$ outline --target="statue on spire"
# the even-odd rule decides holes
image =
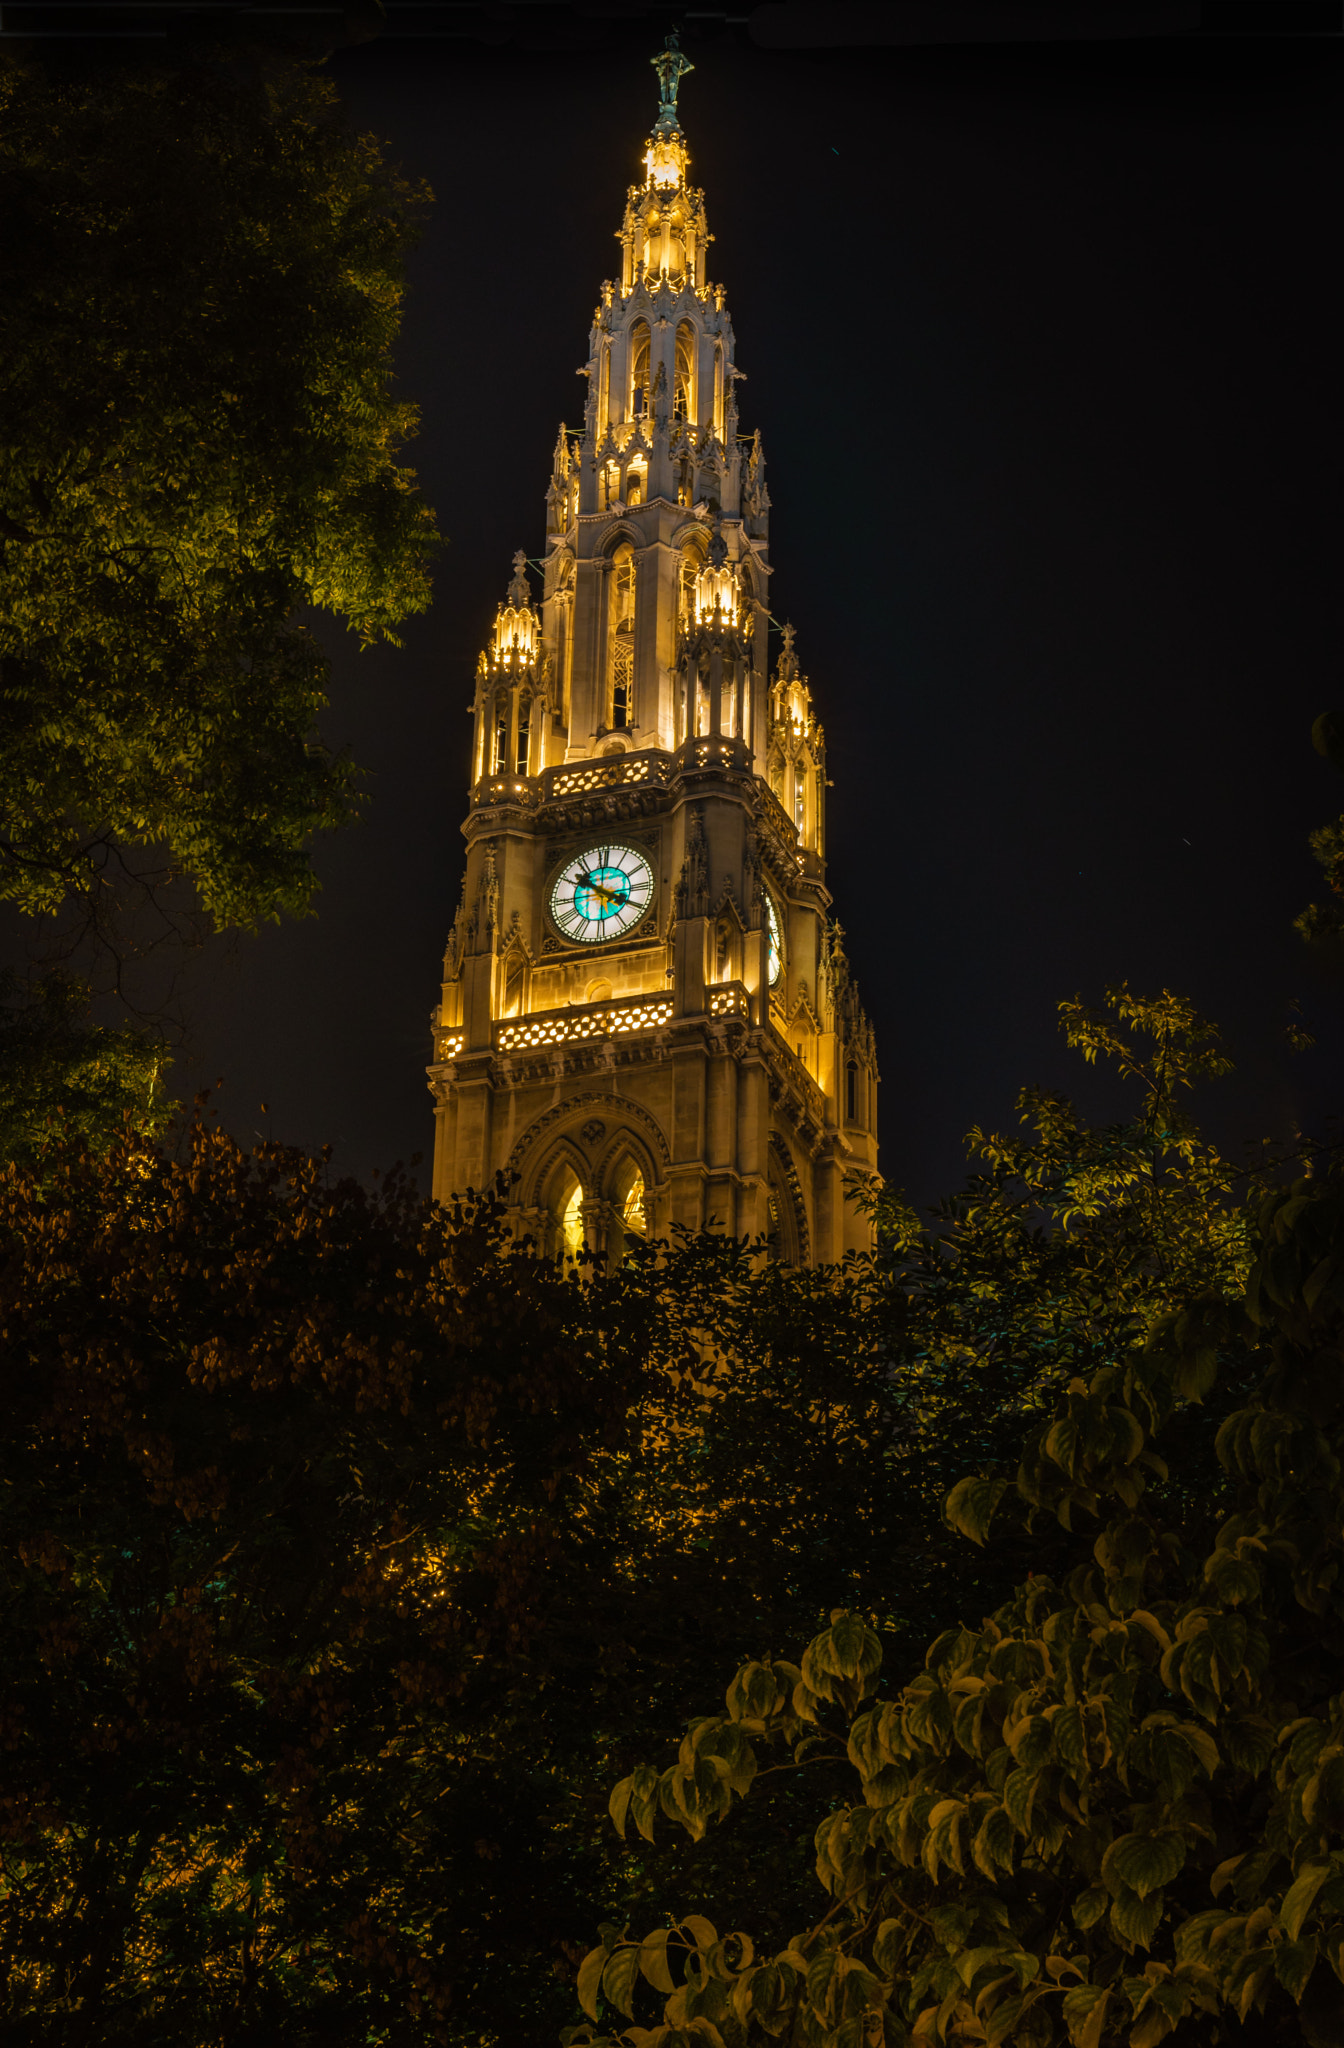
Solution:
[[[651,61],[658,73],[660,89],[659,117],[654,132],[662,138],[678,131],[677,95],[680,79],[695,67],[680,51],[677,33],[674,29],[669,34],[666,47]]]

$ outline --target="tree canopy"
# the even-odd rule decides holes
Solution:
[[[100,1026],[89,1021],[89,987],[56,971],[27,982],[11,970],[0,970],[0,1159],[34,1165],[52,1144],[107,1145],[128,1123],[145,1135],[163,1127],[170,1114],[161,1089],[166,1050],[138,1029]]]
[[[1245,1180],[1194,1130],[1180,1098],[1222,1055],[1189,1006],[1117,994],[1105,1015],[1068,1011],[1080,1048],[1120,1059],[1136,1098],[1130,1121],[1095,1129],[1060,1099],[1027,1094],[1021,1135],[977,1138],[979,1171],[926,1229],[887,1201],[876,1255],[824,1274],[789,1271],[715,1235],[638,1248],[621,1268],[577,1280],[511,1242],[492,1201],[450,1213],[422,1204],[399,1179],[374,1196],[279,1147],[244,1155],[204,1122],[155,1143],[129,1132],[108,1150],[56,1145],[0,1183],[0,1344],[7,1402],[0,1483],[8,1657],[0,1693],[21,1798],[5,1835],[12,2024],[36,2042],[96,2022],[107,2041],[201,2042],[266,2027],[299,2041],[341,2028],[392,2042],[546,2039],[572,2012],[572,1968],[599,1917],[620,1925],[686,1896],[780,1951],[807,1916],[813,1877],[797,1846],[817,1820],[810,1771],[778,1776],[721,1831],[623,1848],[605,1815],[609,1793],[677,1723],[704,1711],[706,1673],[810,1638],[840,1595],[877,1625],[889,1670],[913,1678],[930,1637],[1007,1602],[1027,1569],[1067,1571],[1067,1539],[1011,1523],[980,1553],[947,1530],[942,1498],[986,1468],[998,1488],[1071,1379],[1116,1368],[1191,1285],[1231,1307],[1250,1261]],[[844,1793],[834,1765],[818,1761],[827,1802]]]
[[[351,764],[316,737],[327,667],[301,613],[323,607],[371,641],[426,604],[435,522],[396,450],[415,428],[414,408],[392,396],[390,367],[409,248],[426,195],[385,162],[378,143],[347,128],[328,83],[282,58],[200,54],[175,66],[0,63],[0,380],[0,897],[29,912],[101,908],[126,863],[144,878],[188,877],[213,921],[246,926],[312,905],[311,836],[351,814]]]
[[[915,1670],[907,1662],[883,1695],[884,1646],[864,1611],[838,1607],[795,1665],[762,1646],[729,1684],[725,1713],[694,1717],[674,1765],[639,1764],[612,1791],[612,1820],[652,1841],[660,1818],[697,1840],[731,1820],[767,1774],[814,1780],[814,1873],[825,1898],[782,1943],[708,1915],[703,1887],[647,1932],[609,1921],[578,1975],[589,2023],[569,2031],[571,2047],[683,2048],[691,2042],[849,2048],[875,2042],[1151,2048],[1179,2028],[1179,2040],[1336,2043],[1344,2030],[1344,1609],[1339,1588],[1344,1500],[1344,1176],[1337,1171],[1260,1191],[1244,1221],[1248,1271],[1228,1231],[1222,1285],[1184,1260],[1184,1303],[1161,1299],[1173,1245],[1159,1228],[1131,1276],[1139,1288],[1104,1346],[1032,1408],[1013,1472],[967,1472],[947,1498],[951,1526],[982,1548],[1010,1502],[1033,1525],[1036,1567],[984,1620],[974,1620],[974,1580]],[[1019,1306],[1006,1335],[1029,1346],[1041,1323]],[[1113,1280],[1099,1300],[1125,1307]]]

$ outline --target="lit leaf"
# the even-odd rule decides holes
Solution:
[[[598,2017],[597,2001],[603,1972],[606,1966],[608,1951],[603,1943],[590,1951],[580,1965],[577,1982],[577,1992],[580,2005],[595,2023]]]
[[[986,1541],[993,1516],[1007,1488],[1007,1482],[1000,1479],[975,1476],[962,1479],[948,1494],[944,1512],[949,1525],[981,1547]]]
[[[1306,1916],[1322,1886],[1331,1873],[1331,1866],[1327,1863],[1313,1863],[1303,1867],[1285,1896],[1280,1912],[1280,1920],[1291,1941],[1296,1942]]]

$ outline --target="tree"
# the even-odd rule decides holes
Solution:
[[[32,1164],[53,1142],[104,1145],[129,1121],[145,1135],[161,1129],[169,1116],[161,1085],[166,1053],[139,1031],[98,1026],[89,1020],[89,987],[54,971],[29,984],[8,969],[0,972],[0,1159]]]
[[[322,607],[371,642],[426,604],[435,523],[395,450],[415,428],[415,410],[390,395],[390,352],[398,327],[403,264],[426,194],[384,163],[376,141],[347,130],[329,84],[280,59],[206,55],[173,68],[0,64],[0,352],[5,398],[0,446],[0,898],[36,914],[74,904],[87,919],[103,917],[124,871],[151,888],[185,875],[215,923],[247,926],[312,907],[311,836],[351,815],[352,767],[315,737],[327,665],[299,612]]]
[[[566,1625],[551,1613],[586,1551],[578,1482],[595,1453],[628,1439],[648,1359],[641,1288],[578,1285],[506,1241],[498,1203],[431,1209],[394,1175],[374,1197],[301,1155],[264,1146],[251,1156],[198,1122],[176,1158],[132,1135],[108,1152],[48,1151],[40,1180],[13,1167],[0,1180],[0,1312],[5,1422],[0,1444],[0,1581],[6,1644],[0,1699],[6,1765],[0,1809],[7,2040],[186,2043],[269,2038],[444,2039],[451,2004],[489,1941],[474,1898],[499,1838],[489,1790],[502,1731],[527,1713]]]
[[[760,1657],[741,1667],[728,1690],[726,1714],[694,1720],[671,1768],[638,1767],[613,1792],[612,1819],[651,1838],[659,1813],[696,1838],[727,1818],[764,1768],[849,1774],[854,1793],[823,1801],[814,1864],[829,1907],[769,1958],[695,1913],[635,1941],[611,1924],[580,1970],[580,1996],[593,2024],[570,2031],[572,2048],[609,2040],[599,2015],[631,2017],[652,1988],[663,2008],[619,2037],[644,2048],[686,2044],[934,2042],[1154,2046],[1180,2026],[1180,2039],[1338,2042],[1344,2023],[1344,1600],[1339,1588],[1344,1512],[1344,1176],[1337,1172],[1268,1193],[1254,1221],[1255,1260],[1242,1301],[1198,1297],[1086,1377],[1075,1375],[1028,1437],[1013,1488],[1022,1506],[1066,1531],[1070,1566],[1062,1583],[1033,1577],[982,1624],[944,1630],[909,1683],[877,1700],[882,1646],[861,1613],[837,1609],[797,1665]],[[1002,1478],[966,1477],[947,1502],[953,1525],[982,1546],[1006,1489]],[[1170,1472],[1166,1454],[1186,1415],[1232,1385],[1214,1447]],[[1201,1493],[1224,1496],[1213,1529],[1199,1510]]]
[[[10,1172],[0,1230],[5,1556],[29,1559],[5,1588],[16,1781],[53,1790],[30,1826],[9,1919],[18,2024],[37,2041],[97,2023],[108,2041],[207,2041],[253,2025],[300,2041],[326,2027],[410,2042],[543,2040],[571,2011],[570,1966],[598,1918],[642,1919],[693,1884],[711,1913],[782,1947],[807,1915],[813,1879],[797,1848],[843,1780],[825,1761],[771,1779],[725,1831],[622,1849],[606,1816],[610,1786],[704,1700],[705,1672],[814,1635],[837,1596],[876,1615],[890,1667],[913,1677],[928,1638],[958,1620],[968,1584],[941,1513],[944,1488],[1006,1453],[1054,1397],[1031,1390],[1124,1353],[1183,1274],[1233,1299],[1247,1253],[1235,1171],[1173,1116],[1211,1044],[1180,1005],[1143,1011],[1154,1033],[1121,1032],[1142,1097],[1132,1121],[1104,1131],[1034,1097],[1035,1136],[979,1141],[984,1169],[923,1234],[898,1209],[879,1256],[825,1274],[790,1272],[714,1235],[647,1247],[580,1286],[500,1237],[491,1204],[445,1217],[396,1186],[373,1199],[277,1148],[246,1157],[205,1128],[167,1148],[131,1139],[81,1158],[58,1146],[33,1173]],[[1012,1529],[980,1563],[973,1597],[989,1612],[1011,1594],[1026,1536]],[[202,1611],[211,1655],[184,1664],[163,1633]],[[398,1571],[360,1591],[359,1562],[384,1539]],[[123,1832],[152,1808],[157,1832],[140,1871]],[[294,1846],[292,1757],[316,1834]],[[52,1928],[62,1928],[68,1992],[53,1993]],[[110,1923],[108,1974],[93,1980],[94,1932]],[[106,1387],[117,1399],[90,1435],[84,1420]],[[224,1379],[199,1366],[221,1343],[232,1363]],[[99,1906],[77,1904],[76,1855]],[[522,1529],[533,1547],[497,1549],[497,1533]],[[391,1947],[359,1946],[364,1914]],[[1161,1116],[1145,1075],[1166,1074]],[[52,1632],[78,1648],[46,1662]],[[561,1354],[577,1374],[554,1392]],[[219,1507],[197,1502],[210,1471]]]

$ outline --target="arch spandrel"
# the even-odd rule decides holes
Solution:
[[[649,1162],[651,1188],[662,1187],[671,1161],[670,1146],[658,1120],[641,1105],[623,1097],[593,1092],[572,1097],[551,1107],[523,1132],[510,1153],[506,1171],[520,1176],[519,1200],[525,1207],[537,1207],[540,1190],[552,1161],[553,1141],[563,1140],[584,1160],[589,1175],[596,1173],[599,1160],[609,1157],[621,1126],[630,1132]],[[579,1152],[575,1140],[585,1123],[600,1122],[604,1127],[599,1138]]]

